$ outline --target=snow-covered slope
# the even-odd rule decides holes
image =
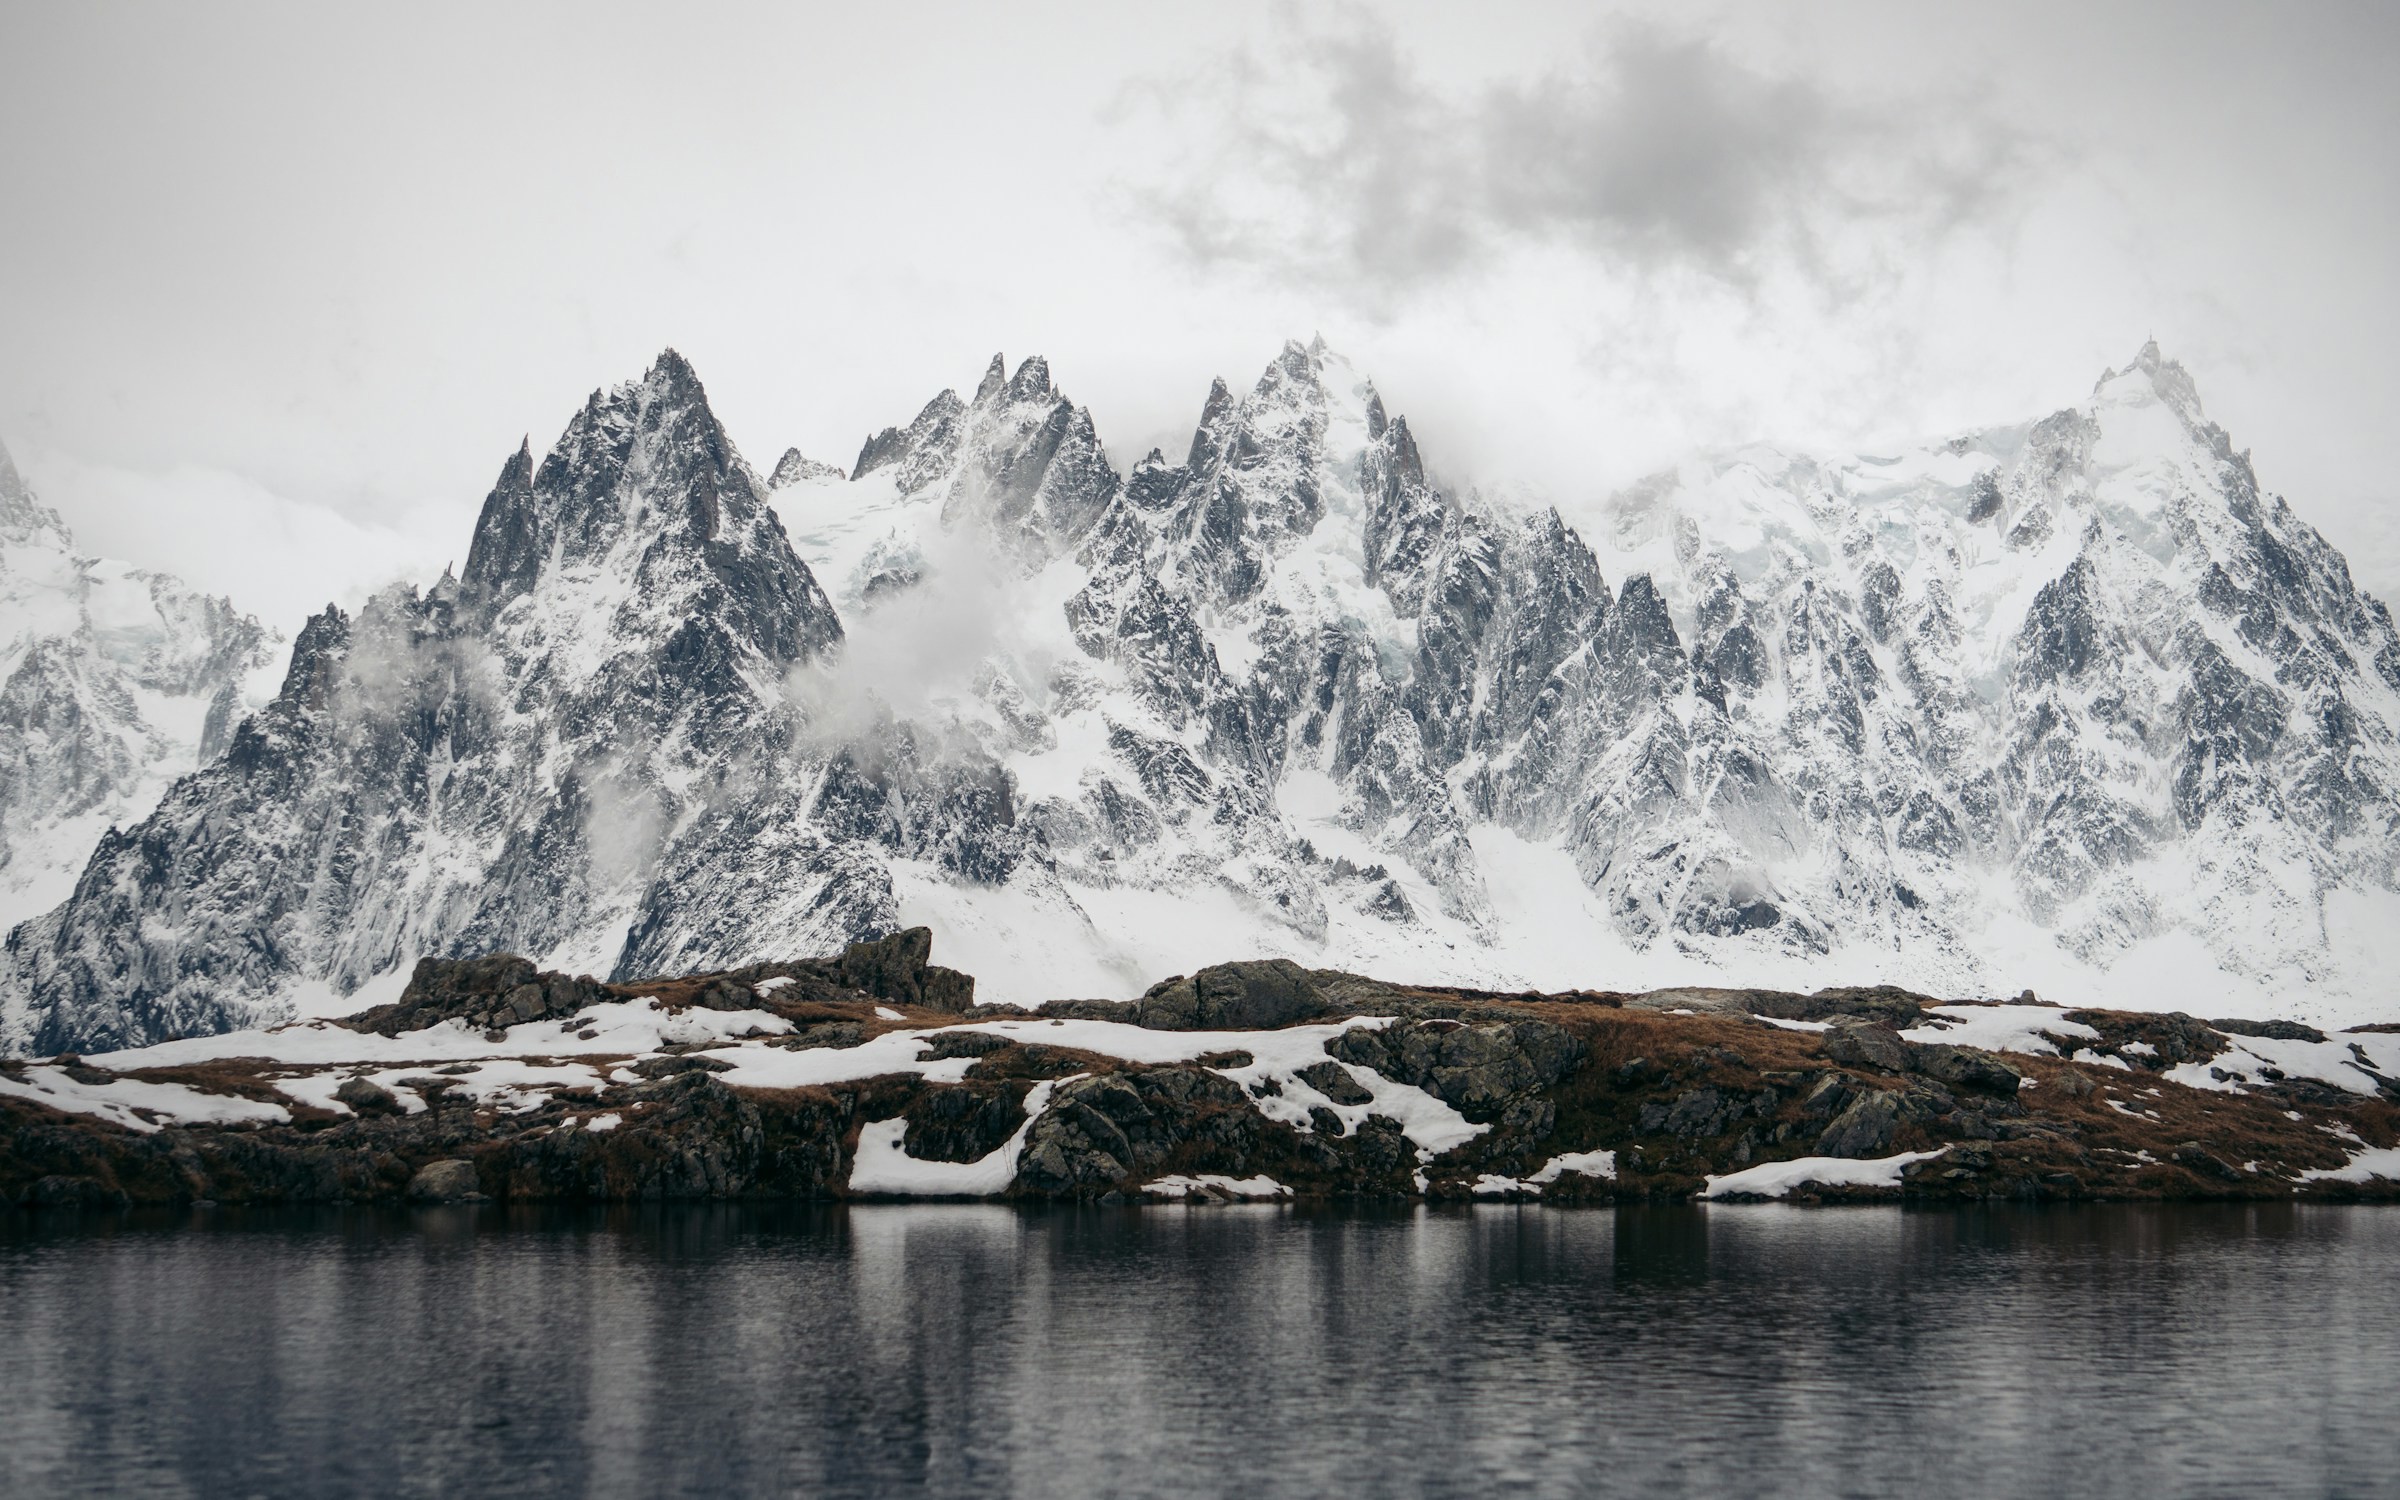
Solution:
[[[10,927],[66,898],[96,839],[110,826],[146,815],[169,783],[220,750],[241,715],[263,699],[259,677],[280,642],[223,598],[199,595],[171,576],[80,555],[59,516],[40,504],[0,448],[0,920]]]
[[[518,454],[487,503],[464,577],[311,623],[279,699],[144,824],[103,843],[74,898],[9,938],[24,1041],[120,1042],[360,1003],[420,954],[503,948],[620,976],[742,962],[923,921],[991,999],[1130,994],[1162,974],[1252,953],[1425,980],[1633,987],[1712,979],[1800,986],[1878,980],[2224,1014],[2381,1015],[2395,950],[2400,635],[2326,544],[2258,484],[2176,367],[2149,349],[2072,410],[1889,457],[1812,457],[1762,449],[1701,460],[1577,513],[1442,491],[1372,385],[1322,344],[1286,346],[1247,393],[1212,387],[1187,452],[1119,468],[1041,360],[992,365],[971,400],[948,391],[866,444],[849,476],[789,453],[769,485],[739,460],[680,358],[589,404],[540,466]]]

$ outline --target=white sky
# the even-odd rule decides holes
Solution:
[[[822,7],[127,7],[0,2],[0,437],[89,549],[179,571],[293,628],[307,606],[463,556],[475,508],[521,433],[545,445],[592,387],[635,376],[667,344],[690,356],[746,456],[765,469],[787,443],[846,466],[865,434],[976,378],[991,352],[1044,353],[1125,466],[1153,443],[1181,447],[1213,374],[1247,384],[1287,335],[1320,331],[1370,373],[1449,479],[1529,481],[1565,498],[1616,486],[1696,445],[1771,438],[1846,448],[2038,414],[2077,399],[2152,333],[2193,371],[2211,412],[2381,595],[2400,598],[2400,523],[2391,500],[2400,215],[2400,6],[1633,7]]]

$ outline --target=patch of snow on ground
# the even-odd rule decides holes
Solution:
[[[1058,1081],[1043,1081],[1029,1091],[1024,1101],[1025,1119],[1007,1141],[982,1158],[968,1162],[925,1160],[908,1155],[904,1148],[905,1118],[895,1118],[863,1125],[848,1182],[852,1193],[903,1196],[995,1196],[1005,1191],[1016,1176],[1025,1141]]]
[[[1293,1196],[1291,1189],[1264,1174],[1241,1179],[1219,1174],[1170,1174],[1146,1184],[1143,1191],[1151,1194],[1205,1201],[1221,1197],[1244,1199],[1279,1199]]]
[[[2302,1038],[2283,1039],[2245,1036],[2229,1037],[2230,1045],[2214,1058],[2181,1064],[2162,1074],[2168,1080],[2215,1091],[2240,1093],[2242,1085],[2272,1082],[2271,1074],[2317,1080],[2356,1094],[2371,1095],[2379,1090],[2378,1078],[2400,1077],[2400,1033],[2349,1033],[2315,1043]]]
[[[1927,1007],[1928,1022],[1899,1033],[1910,1042],[1961,1045],[1994,1052],[2012,1052],[2040,1056],[2059,1056],[2058,1042],[2066,1039],[2101,1040],[2101,1033],[2086,1025],[2066,1019],[2063,1009],[2045,1005],[2008,1004],[1995,1006],[1949,1005]]]
[[[2299,1178],[2304,1181],[2323,1180],[2363,1183],[2376,1178],[2400,1181],[2400,1148],[2365,1148],[2355,1153],[2350,1161],[2341,1168],[2311,1170],[2300,1173]]]
[[[393,1037],[356,1031],[325,1021],[308,1021],[270,1029],[224,1033],[87,1056],[87,1064],[120,1072],[233,1058],[259,1058],[304,1065],[472,1061],[509,1057],[650,1054],[671,1043],[689,1044],[731,1040],[755,1033],[777,1035],[791,1031],[791,1023],[769,1012],[694,1009],[671,1015],[649,996],[633,1000],[595,1004],[569,1019],[524,1023],[508,1029],[504,1040],[495,1043],[455,1019]]]
[[[148,1133],[162,1128],[157,1116],[173,1124],[287,1123],[290,1111],[279,1105],[234,1096],[202,1092],[183,1084],[118,1078],[102,1085],[78,1082],[60,1068],[35,1066],[18,1078],[0,1073],[0,1094],[27,1099],[65,1112],[95,1116],[134,1131]]]
[[[1780,1198],[1805,1184],[1826,1187],[1899,1187],[1905,1166],[1942,1155],[1947,1146],[1933,1151],[1902,1153],[1887,1158],[1859,1160],[1828,1157],[1810,1157],[1764,1164],[1726,1175],[1709,1175],[1699,1198],[1712,1199],[1745,1196]]]
[[[1525,1180],[1531,1185],[1547,1185],[1570,1173],[1611,1180],[1617,1176],[1614,1150],[1598,1150],[1585,1152],[1564,1153],[1553,1158]]]

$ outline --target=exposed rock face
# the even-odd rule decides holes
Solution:
[[[41,505],[0,447],[0,928],[47,910],[66,897],[101,831],[147,813],[171,780],[219,754],[249,702],[245,691],[280,643],[255,619],[240,614],[224,599],[198,594],[169,575],[81,556],[57,513]],[[0,996],[0,1043],[9,1036],[16,997]]]
[[[1816,1152],[1822,1156],[1856,1159],[1888,1155],[1901,1119],[1905,1096],[1891,1091],[1870,1091],[1859,1094],[1832,1123],[1816,1143]]]
[[[1508,1099],[1555,1085],[1582,1061],[1585,1045],[1555,1024],[1527,1019],[1488,1022],[1408,1021],[1380,1030],[1346,1031],[1329,1051],[1341,1060],[1411,1084],[1458,1108],[1469,1120],[1486,1119]]]
[[[2233,987],[2303,973],[2316,993],[2370,985],[2328,949],[2316,904],[2337,887],[2390,891],[2400,860],[2400,636],[2318,536],[2258,484],[2176,367],[2149,348],[2075,409],[1885,460],[1816,461],[1749,449],[1638,485],[1582,520],[1436,488],[1407,423],[1323,344],[1287,346],[1249,391],[1214,385],[1187,451],[1138,461],[1091,518],[1007,539],[1014,511],[956,501],[988,474],[1038,471],[1045,448],[996,416],[1032,376],[993,370],[971,404],[947,396],[876,449],[910,493],[941,494],[953,526],[971,513],[1052,580],[1069,537],[1065,633],[1086,662],[997,657],[965,731],[1022,780],[1010,810],[1029,838],[1011,874],[1069,930],[1118,890],[1233,890],[1272,944],[1344,965],[1406,953],[1422,974],[1482,980],[1516,962],[1489,880],[1526,843],[1563,852],[1591,893],[1576,914],[1623,948],[1745,974],[1805,975],[1828,954],[1858,952],[1922,988],[2015,987],[1991,962],[1990,926],[2002,917],[2048,928],[2095,976],[2132,944],[2180,932],[2220,953]],[[1899,1015],[1909,992],[1877,986],[1843,1013]],[[906,506],[896,507],[888,547],[921,558]],[[1602,576],[1609,554],[1639,559],[1620,580]],[[1057,746],[1086,746],[1068,777]]]

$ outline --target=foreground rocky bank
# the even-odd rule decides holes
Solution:
[[[183,1040],[98,1056],[0,1062],[0,1203],[22,1208],[189,1203],[936,1197],[1044,1199],[1537,1198],[1547,1201],[2400,1197],[2400,1027],[2327,1034],[2304,1026],[1995,1002],[1948,1003],[1891,988],[1509,994],[1408,986],[1276,960],[1224,964],[1160,983],[1137,1002],[1055,1001],[1034,1010],[973,1005],[973,979],[930,963],[930,935],[917,928],[826,958],[628,984],[543,972],[518,957],[422,961],[398,1003],[348,1019]]]

